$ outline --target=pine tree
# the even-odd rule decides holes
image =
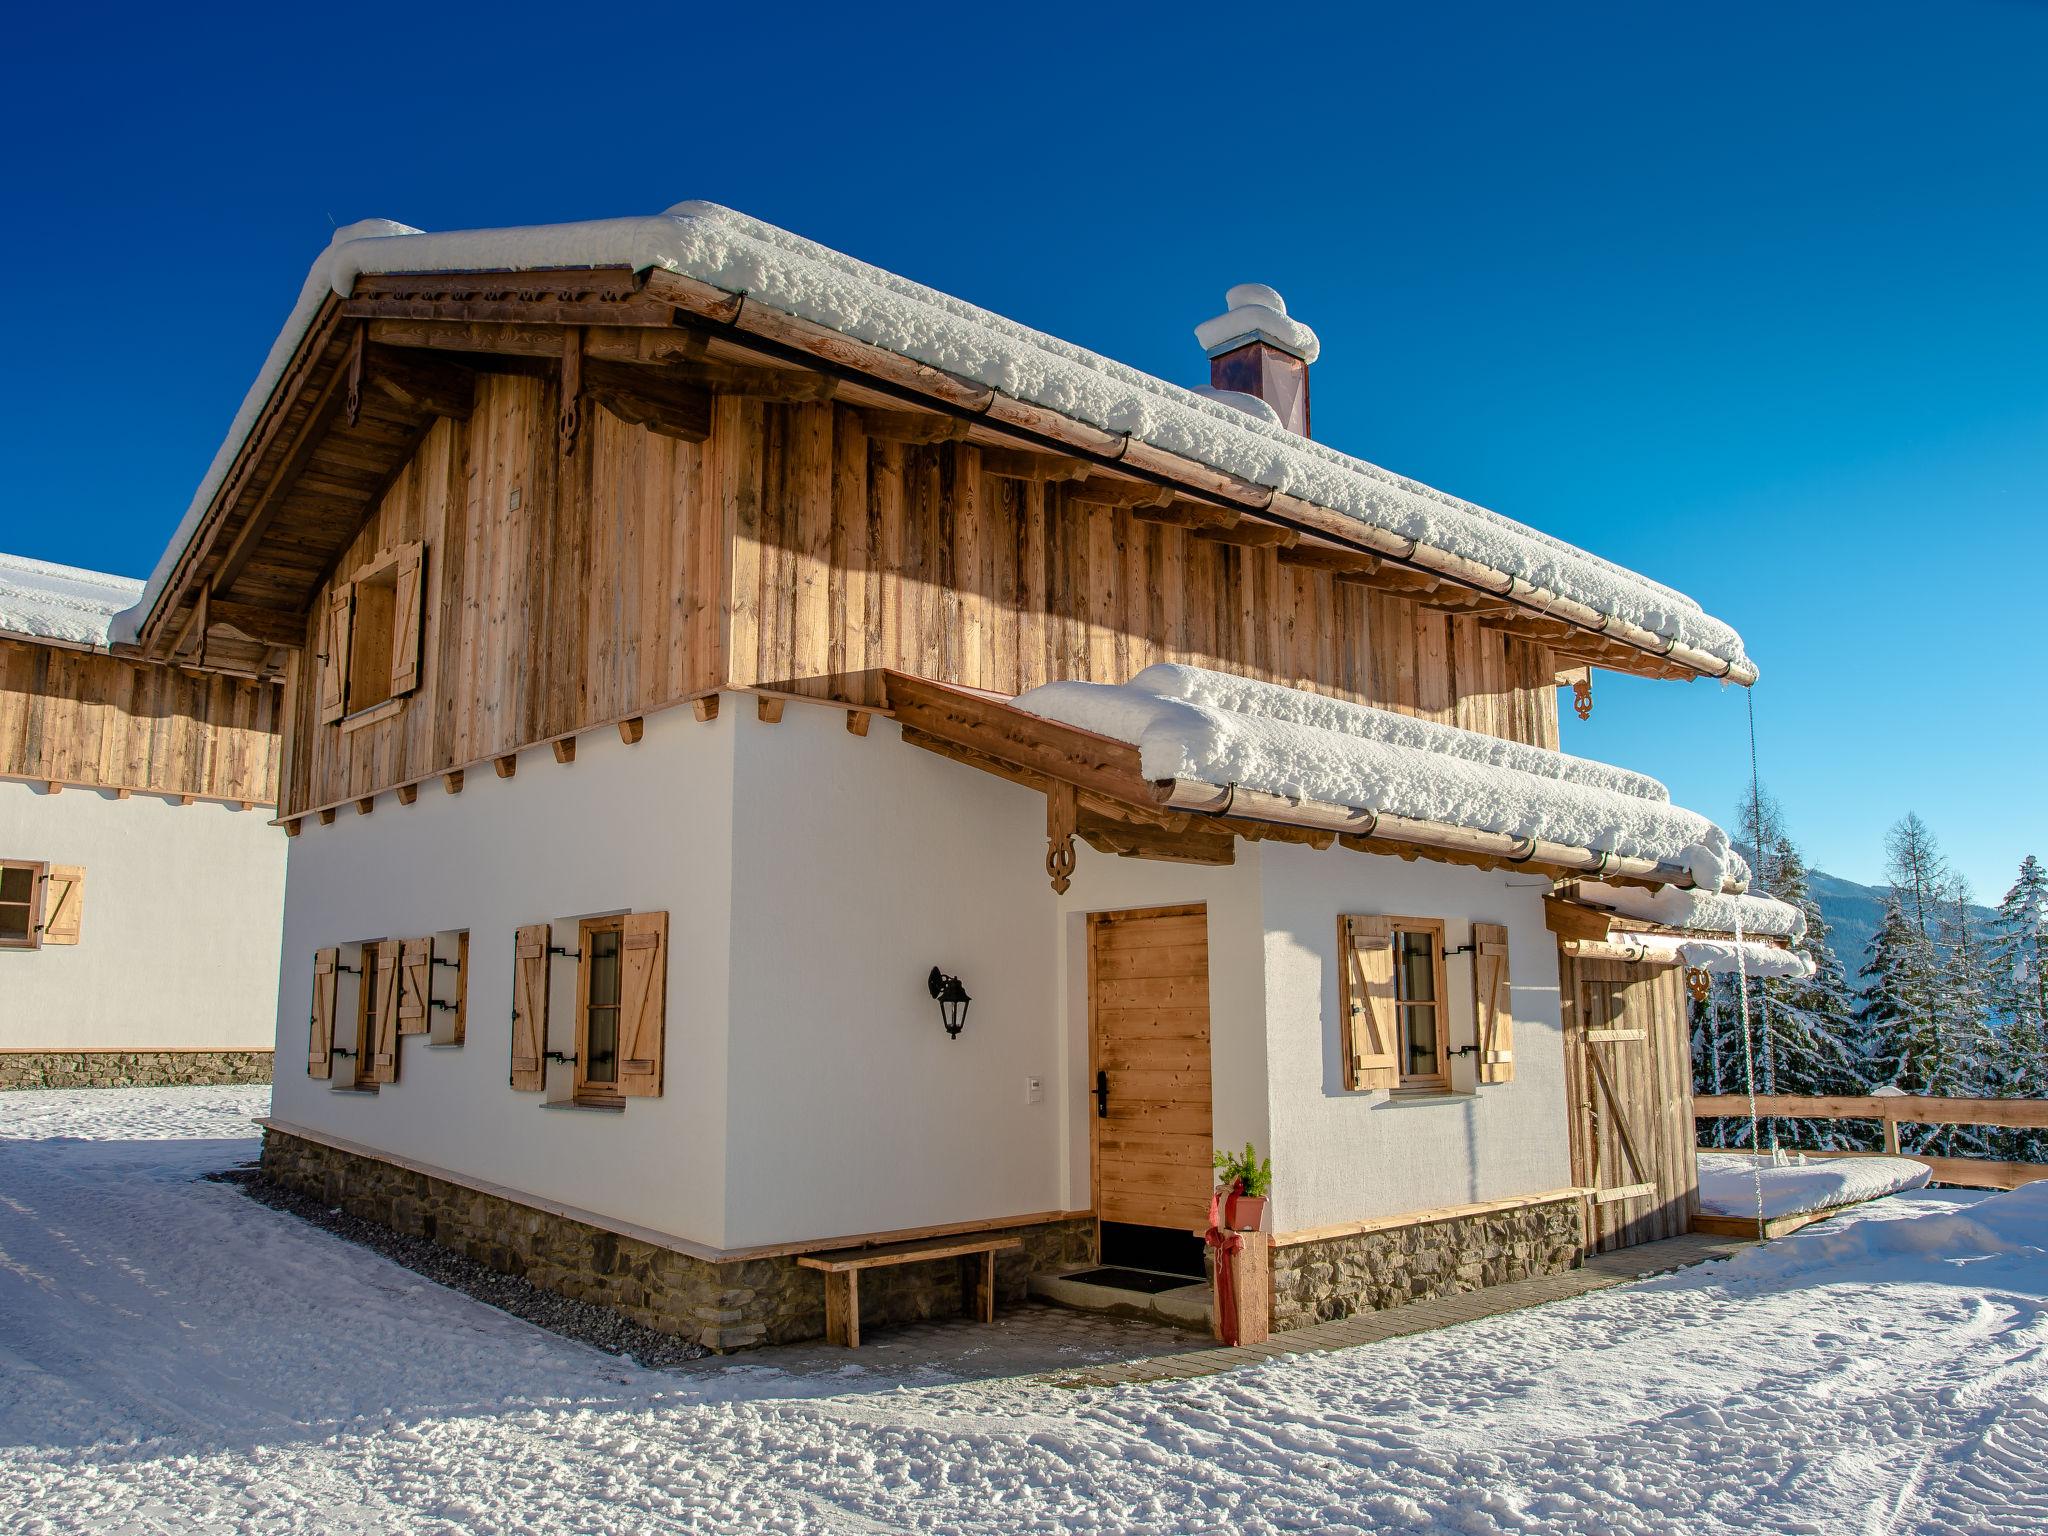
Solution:
[[[1986,1089],[1990,1097],[2048,1099],[2048,872],[2031,853],[2022,862],[2017,880],[1999,904],[1985,948],[1990,1005],[2000,1022]],[[1997,1131],[1991,1139],[1993,1154],[2005,1160],[2048,1163],[2048,1129],[2013,1128]]]
[[[1815,961],[1816,975],[1808,979],[1749,980],[1749,1044],[1758,1092],[1813,1096],[1861,1092],[1862,1074],[1855,1044],[1854,996],[1814,899],[1805,860],[1783,829],[1781,810],[1769,796],[1758,792],[1744,812],[1746,848],[1753,867],[1753,887],[1799,908],[1806,916],[1806,932],[1793,947]],[[1716,976],[1708,1000],[1695,1010],[1695,1080],[1700,1092],[1740,1094],[1746,1090],[1740,977]],[[1866,1127],[1850,1122],[1776,1118],[1758,1124],[1763,1144],[1824,1149],[1855,1147],[1874,1140]],[[1714,1145],[1748,1145],[1750,1128],[1746,1119],[1720,1119],[1709,1128],[1708,1138]]]
[[[1932,946],[1909,915],[1905,901],[1896,893],[1887,903],[1883,921],[1866,949],[1866,960],[1859,974],[1868,982],[1857,1020],[1867,1037],[1871,1087],[1893,1087],[1912,1095],[1949,1096],[1957,1085],[1956,1068],[1937,1011],[1940,965]],[[1908,1151],[1935,1152],[1945,1140],[1942,1127],[1908,1126],[1901,1129],[1901,1143]]]

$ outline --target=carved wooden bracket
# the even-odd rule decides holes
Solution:
[[[344,406],[345,424],[353,430],[360,421],[368,322],[357,322],[348,358]]]
[[[1590,719],[1593,707],[1592,690],[1589,670],[1587,675],[1573,681],[1574,710],[1578,718],[1583,721]]]
[[[564,331],[560,385],[560,405],[558,419],[558,438],[561,453],[566,457],[574,454],[581,422],[581,399],[583,384],[583,332],[581,327],[569,327]]]
[[[1076,862],[1074,840],[1078,819],[1077,793],[1073,785],[1060,782],[1048,784],[1046,793],[1047,815],[1047,839],[1046,870],[1054,891],[1062,895],[1068,890]]]

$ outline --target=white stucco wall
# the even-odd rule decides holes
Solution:
[[[1554,946],[1542,923],[1542,882],[1465,868],[1280,844],[1240,844],[1232,867],[1114,859],[1081,846],[1070,892],[1054,897],[1044,872],[1044,798],[1037,793],[907,745],[886,718],[855,738],[840,710],[789,703],[779,724],[761,723],[748,698],[730,695],[715,723],[676,709],[650,717],[638,746],[592,731],[566,768],[532,751],[509,782],[475,772],[458,798],[429,782],[411,808],[382,796],[373,815],[308,825],[292,846],[275,1108],[279,1119],[564,1206],[722,1249],[1089,1208],[1091,1203],[1086,913],[1202,901],[1208,909],[1215,1142],[1271,1150],[1279,1230],[1557,1188],[1568,1182]],[[1454,946],[1476,917],[1509,925],[1518,1065],[1514,1083],[1417,1103],[1345,1092],[1339,1059],[1336,921],[1342,911],[1448,917]],[[546,919],[572,948],[576,916],[627,909],[670,911],[666,1092],[611,1114],[547,1107],[506,1085],[513,930]],[[468,1042],[457,1050],[404,1040],[400,1081],[373,1096],[337,1091],[302,1074],[311,955],[319,946],[458,928],[471,932]],[[963,1036],[949,1041],[924,981],[933,964],[962,977],[974,999]],[[1450,959],[1452,1045],[1472,1037],[1470,961]],[[551,1044],[570,1049],[574,966],[555,966]],[[335,1038],[352,1044],[355,981],[344,977]],[[569,1069],[553,1067],[549,1098],[567,1094]]]
[[[1055,898],[1044,870],[1044,796],[902,743],[897,726],[878,718],[865,739],[848,734],[840,711],[791,705],[773,726],[738,708],[734,869],[728,1239],[734,1246],[1090,1208],[1086,912],[1202,901],[1210,906],[1215,1124],[1219,1138],[1266,1140],[1257,853],[1226,869],[1102,857],[1083,845],[1068,895]],[[933,964],[961,977],[974,1000],[962,1036],[948,1041],[925,983]],[[1042,1082],[1042,1102],[1027,1103],[1027,1078]]]
[[[1293,1230],[1555,1189],[1570,1183],[1556,943],[1545,927],[1542,900],[1548,883],[1533,877],[1388,856],[1324,852],[1278,843],[1266,848],[1263,877],[1274,1188],[1273,1230]],[[1446,948],[1469,944],[1471,921],[1495,921],[1508,927],[1516,1076],[1511,1083],[1476,1085],[1472,1057],[1453,1058],[1453,1095],[1410,1098],[1347,1092],[1343,1081],[1337,917],[1347,912],[1447,919]],[[1451,956],[1445,962],[1452,1050],[1475,1040],[1471,956]]]
[[[0,1050],[223,1050],[267,1048],[272,1039],[287,840],[265,812],[203,801],[186,807],[152,795],[120,800],[114,794],[71,785],[52,795],[41,786],[0,781],[0,856],[83,867],[86,879],[79,944],[0,952]]]
[[[641,743],[627,748],[610,730],[584,734],[574,764],[559,766],[545,750],[524,753],[512,780],[472,769],[459,796],[429,780],[409,808],[381,795],[368,819],[344,810],[331,827],[309,820],[291,844],[273,1112],[278,1119],[474,1179],[716,1247],[724,1245],[725,1066],[731,865],[732,719],[700,724],[684,709],[649,716]],[[626,909],[670,912],[664,1095],[630,1102],[623,1113],[544,1108],[544,1096],[510,1091],[508,1081],[514,930],[527,923],[558,921],[557,942],[575,948],[575,917]],[[401,1041],[400,1080],[373,1095],[340,1091],[304,1073],[312,956],[320,947],[455,929],[470,931],[466,1043],[438,1048],[415,1036]],[[550,1045],[571,1052],[574,962],[554,962]],[[342,977],[335,1040],[353,1045],[355,977]],[[570,1068],[550,1067],[550,1098],[566,1093]],[[336,1083],[347,1079],[351,1062],[336,1061]]]

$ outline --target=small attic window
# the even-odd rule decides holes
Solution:
[[[397,566],[393,564],[355,581],[355,611],[347,677],[346,713],[352,714],[377,706],[392,697],[393,620],[397,604]]]
[[[323,723],[343,722],[349,728],[383,718],[402,707],[402,698],[418,689],[424,605],[424,545],[414,541],[386,551],[329,591],[320,657],[320,718]]]

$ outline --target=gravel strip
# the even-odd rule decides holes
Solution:
[[[553,1294],[520,1277],[501,1273],[425,1238],[405,1235],[343,1211],[265,1177],[256,1163],[205,1175],[208,1181],[233,1184],[259,1203],[297,1217],[325,1231],[368,1248],[408,1270],[563,1337],[594,1346],[610,1354],[629,1356],[643,1366],[659,1369],[705,1358],[705,1347],[640,1325],[609,1309]]]

